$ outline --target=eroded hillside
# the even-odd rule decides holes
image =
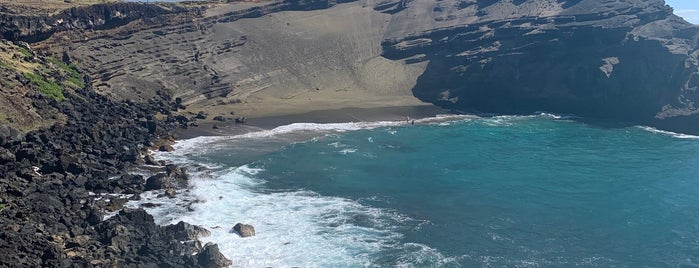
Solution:
[[[349,107],[375,107],[420,104],[424,101],[467,112],[526,113],[541,111],[572,113],[592,119],[605,119],[658,126],[667,129],[694,133],[699,132],[694,105],[699,78],[697,55],[698,28],[673,15],[671,9],[660,0],[477,0],[413,1],[409,0],[309,1],[235,1],[227,4],[217,1],[167,7],[157,5],[163,11],[128,17],[130,10],[152,10],[136,4],[118,13],[134,20],[104,27],[85,27],[75,30],[58,31],[37,45],[44,50],[59,55],[63,53],[89,73],[95,90],[114,97],[140,100],[147,99],[157,90],[164,90],[182,99],[189,112],[206,111],[214,115],[230,116],[231,112],[241,115],[256,116],[297,113],[313,110]]]

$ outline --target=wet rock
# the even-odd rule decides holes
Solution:
[[[177,189],[182,188],[187,186],[188,182],[188,176],[185,169],[178,167],[174,165],[167,165],[165,173],[159,173],[148,178],[145,186],[145,190],[172,189]]]
[[[169,198],[175,198],[176,196],[176,190],[171,188],[165,190],[165,195]]]
[[[159,165],[159,163],[155,160],[153,156],[149,154],[149,155],[144,156],[144,158],[143,159],[145,164],[150,165]]]
[[[247,122],[247,118],[245,117],[241,117],[243,116],[239,117],[235,119],[235,123],[243,124]]]
[[[186,222],[181,221],[176,224],[165,226],[166,232],[170,233],[170,234],[174,235],[175,239],[182,241],[193,240],[203,237],[207,237],[212,234],[206,229],[202,227],[186,223]]]
[[[197,255],[197,261],[200,266],[205,267],[210,267],[214,268],[225,267],[232,265],[232,261],[226,258],[219,250],[217,244],[207,243],[201,253]]]
[[[254,236],[255,234],[255,230],[253,226],[251,225],[239,223],[238,223],[233,227],[233,231],[237,233],[242,237],[247,237]]]
[[[167,145],[162,145],[159,147],[159,151],[164,152],[170,152],[174,151],[174,149],[171,145],[165,144]]]
[[[173,184],[172,178],[168,177],[167,174],[163,173],[159,173],[157,174],[152,176],[147,179],[146,182],[145,189],[146,191],[164,189],[173,188],[174,186],[174,182]]]
[[[217,116],[212,119],[215,121],[225,122],[226,120],[227,119],[222,116]]]

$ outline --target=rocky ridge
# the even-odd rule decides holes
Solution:
[[[0,5],[0,30],[4,39],[14,41],[38,42],[45,39],[58,32],[68,31],[101,30],[110,29],[125,25],[133,21],[138,20],[153,24],[163,23],[155,18],[164,18],[167,14],[179,14],[191,12],[197,13],[197,9],[190,9],[174,4],[160,3],[149,5],[125,2],[110,3],[80,6],[59,11],[55,14],[48,13],[52,10],[45,10],[34,7],[28,7],[20,4],[14,5]]]

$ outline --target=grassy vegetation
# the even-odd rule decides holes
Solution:
[[[31,57],[34,55],[31,52],[26,49],[22,47],[17,47],[17,51],[25,57]]]
[[[67,82],[78,88],[84,88],[85,84],[82,75],[78,72],[77,67],[73,64],[67,64],[62,61],[52,57],[48,57],[48,61],[56,66],[65,72],[69,75],[65,82]]]
[[[5,208],[5,204],[0,203],[0,211],[1,211]]]
[[[56,100],[60,101],[65,99],[61,86],[52,80],[45,80],[42,76],[32,73],[24,73],[24,77],[31,81],[32,83],[36,85],[38,90],[43,94]]]

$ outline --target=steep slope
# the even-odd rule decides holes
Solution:
[[[148,21],[136,20],[122,27],[84,33],[81,40],[72,32],[63,32],[40,44],[58,53],[65,52],[91,74],[93,86],[99,91],[119,98],[148,99],[156,89],[164,89],[181,98],[191,111],[205,110],[215,115],[227,115],[231,112],[244,115],[274,115],[344,107],[372,107],[422,104],[419,100],[462,111],[485,113],[529,113],[540,111],[576,114],[592,120],[608,120],[651,125],[675,131],[699,133],[694,103],[699,82],[697,51],[698,28],[673,15],[671,9],[661,0],[372,0],[342,2],[343,1],[277,1],[221,3],[208,2],[183,15],[156,16]]]

